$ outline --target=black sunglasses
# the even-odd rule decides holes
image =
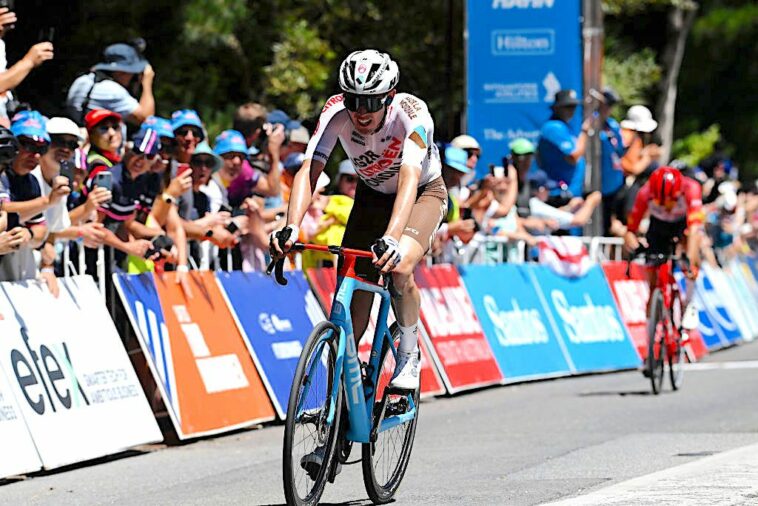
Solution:
[[[190,165],[197,167],[201,167],[212,168],[215,166],[214,159],[209,157],[193,157],[191,160]]]
[[[194,138],[203,138],[202,131],[195,127],[187,127],[185,126],[175,130],[175,136],[181,137],[185,137],[189,132],[192,132]]]
[[[51,143],[51,147],[56,148],[65,148],[71,150],[76,150],[79,146],[78,142],[74,140],[68,141],[60,138],[52,137]]]
[[[49,148],[49,144],[46,142],[39,142],[32,139],[21,137],[19,140],[19,145],[21,149],[34,154],[38,154],[43,155],[47,152]]]
[[[373,113],[382,109],[386,104],[386,96],[375,96],[357,95],[349,93],[343,93],[343,102],[346,109],[351,112],[356,112],[363,108],[367,113]]]

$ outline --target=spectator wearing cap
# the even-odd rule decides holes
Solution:
[[[0,95],[0,125],[6,127],[10,126],[8,106],[14,99],[11,90],[15,89],[29,74],[33,69],[41,65],[46,61],[53,59],[53,44],[48,41],[38,43],[32,46],[21,60],[8,69],[5,43],[3,37],[13,28],[18,20],[16,13],[3,6],[0,10],[0,90],[4,90]]]
[[[122,117],[119,113],[104,109],[96,109],[87,113],[85,117],[85,124],[90,140],[90,149],[87,155],[87,162],[91,171],[99,166],[109,168],[121,161],[121,152],[123,141]]]
[[[584,199],[576,197],[563,206],[557,207],[548,204],[551,193],[558,189],[557,183],[551,180],[545,171],[538,170],[528,174],[532,197],[529,202],[530,217],[546,220],[547,227],[555,229],[566,230],[585,225],[589,220],[595,207],[601,203],[601,192],[593,192]]]
[[[18,251],[0,257],[0,281],[15,281],[27,279],[34,279],[37,275],[37,266],[31,251],[43,245],[47,232],[43,211],[65,196],[68,192],[62,188],[48,197],[42,196],[40,185],[32,172],[39,163],[40,157],[49,150],[50,138],[46,130],[46,119],[36,111],[25,111],[16,115],[11,126],[11,131],[18,141],[18,154],[2,176],[0,184],[6,190],[10,200],[2,206],[7,213],[7,229],[18,241]]]
[[[90,72],[77,78],[70,87],[67,97],[67,105],[70,117],[81,124],[89,111],[95,109],[106,109],[120,114],[127,122],[138,126],[148,117],[155,114],[155,103],[153,92],[154,69],[142,55],[137,46],[118,42],[107,47],[103,54],[103,61],[95,65]],[[142,90],[138,101],[133,95],[137,89]]]
[[[651,173],[658,165],[658,160],[660,156],[660,147],[652,142],[652,133],[657,129],[658,123],[653,118],[651,111],[643,105],[634,105],[629,108],[625,119],[619,123],[622,130],[622,136],[626,152],[621,161],[623,169],[627,174],[635,176],[645,173]]]
[[[463,148],[454,147],[452,144],[444,149],[443,156],[442,176],[448,191],[447,213],[437,233],[437,240],[446,241],[451,238],[460,237],[464,242],[468,242],[474,234],[476,225],[472,218],[462,219],[459,198],[459,192],[463,178],[472,172],[473,168],[468,163],[471,157]],[[469,137],[460,135],[457,139],[460,141],[460,137]]]
[[[533,143],[525,138],[517,138],[509,143],[509,147],[510,153],[508,157],[509,171],[511,166],[515,171],[518,190],[517,199],[516,203],[520,214],[523,216],[528,216],[528,202],[531,197],[531,192],[528,175],[531,172],[538,170],[534,163],[534,156],[536,149]]]
[[[215,138],[214,153],[222,159],[222,164],[219,170],[213,173],[205,190],[210,199],[210,206],[212,211],[218,211],[221,206],[229,206],[228,189],[230,185],[241,173],[243,164],[247,157],[247,148],[244,138],[240,132],[233,130],[225,130]],[[257,187],[258,181],[254,183]]]
[[[175,157],[181,163],[185,164],[189,163],[192,154],[199,143],[205,140],[205,131],[204,126],[197,112],[191,109],[178,110],[173,112],[171,118],[171,125],[176,141],[176,152]]]
[[[603,232],[606,236],[610,234],[612,219],[617,200],[624,187],[625,177],[621,161],[626,151],[623,140],[619,123],[610,115],[612,107],[620,101],[619,95],[611,87],[606,87],[598,98],[600,98],[598,106],[600,131],[599,136],[601,144],[601,184],[603,223]]]
[[[465,150],[467,154],[467,159],[466,166],[472,171],[476,171],[476,165],[481,155],[481,149],[480,145],[476,139],[469,135],[463,134],[456,137],[451,141],[451,145],[456,148]]]
[[[113,247],[129,255],[143,257],[151,246],[150,240],[144,240],[160,234],[160,230],[150,229],[135,220],[137,207],[141,196],[144,192],[145,179],[140,177],[148,172],[152,164],[159,155],[160,141],[156,131],[148,129],[138,131],[133,138],[133,147],[126,152],[121,162],[110,168],[112,184],[111,200],[100,205],[98,212],[98,221],[105,225],[106,236],[104,241],[106,245]],[[97,184],[97,178],[92,178],[89,191],[93,191]]]
[[[585,121],[578,136],[572,132],[569,123],[574,116],[579,102],[575,90],[565,89],[557,92],[552,107],[552,117],[542,126],[538,143],[539,165],[551,180],[565,182],[570,192],[575,196],[581,196],[583,192],[585,165],[584,153],[586,149],[590,125],[589,121]]]

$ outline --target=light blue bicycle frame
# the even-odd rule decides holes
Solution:
[[[335,379],[342,376],[349,419],[349,429],[346,436],[348,440],[363,443],[370,443],[372,428],[373,410],[376,394],[380,363],[382,345],[385,341],[389,343],[389,348],[395,357],[397,353],[391,335],[386,323],[391,305],[389,291],[380,286],[367,283],[351,277],[338,277],[337,291],[329,319],[340,329],[336,363],[334,373]],[[371,377],[367,378],[368,394],[364,389],[359,358],[353,332],[350,305],[353,294],[357,289],[377,294],[382,298],[368,368]],[[378,429],[377,433],[387,430],[412,420],[416,415],[416,407],[413,395],[407,394],[409,408],[406,413],[385,418]],[[332,425],[336,412],[336,399],[340,382],[333,380],[327,424]],[[320,357],[324,347],[332,335],[331,331],[323,336],[316,347],[316,357]],[[312,379],[320,361],[314,359],[307,376]],[[301,401],[306,398],[307,388],[311,385],[305,384]]]

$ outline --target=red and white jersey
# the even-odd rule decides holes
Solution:
[[[637,232],[641,221],[648,209],[651,216],[659,220],[671,223],[687,219],[687,226],[695,224],[703,224],[704,216],[702,208],[702,191],[699,183],[691,178],[683,177],[680,195],[672,206],[666,206],[653,200],[649,181],[642,186],[637,194],[633,208],[628,217],[628,231]]]
[[[307,147],[305,158],[326,163],[338,139],[355,167],[359,176],[371,188],[385,194],[397,193],[399,171],[402,164],[421,168],[419,187],[441,176],[441,165],[438,150],[433,140],[434,124],[425,102],[412,95],[398,92],[388,107],[384,123],[377,131],[365,136],[357,132],[344,106],[342,94],[331,96],[323,108],[316,129]]]

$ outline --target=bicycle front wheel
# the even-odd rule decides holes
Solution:
[[[341,384],[336,376],[337,341],[339,337],[339,329],[330,322],[321,322],[314,329],[305,344],[294,376],[289,399],[285,426],[283,452],[283,484],[287,504],[293,506],[308,506],[317,504],[327,482],[335,451],[342,403]],[[336,380],[338,384],[336,390],[332,388]]]
[[[651,297],[652,299],[650,306],[650,315],[648,323],[648,354],[646,363],[651,382],[653,394],[658,395],[662,389],[664,370],[665,336],[667,331],[663,295],[660,289],[656,288]]]
[[[390,502],[399,487],[407,468],[415,436],[420,398],[420,388],[410,394],[417,414],[410,420],[378,433],[376,441],[362,445],[362,463],[364,482],[369,497],[376,505]],[[408,395],[390,395],[388,403],[383,416],[381,412],[381,403],[395,367],[394,356],[386,341],[382,347],[374,407],[373,423],[381,424],[384,419],[406,412],[409,408]],[[397,325],[393,323],[392,335],[395,335],[394,329]],[[375,419],[381,416],[380,421]]]

